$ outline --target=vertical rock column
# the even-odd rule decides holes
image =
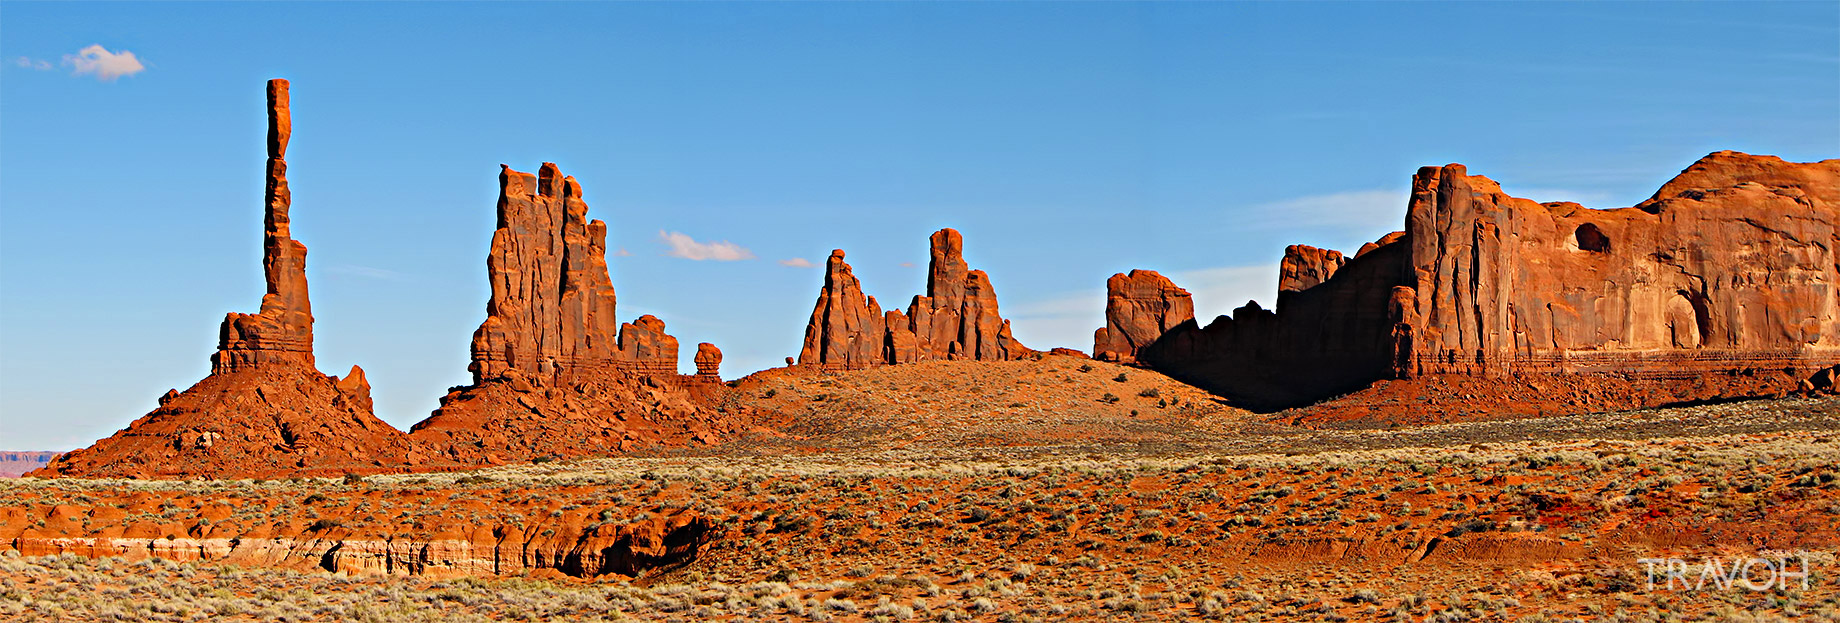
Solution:
[[[982,270],[970,270],[963,257],[963,239],[958,231],[946,227],[929,236],[930,256],[927,294],[912,301],[907,315],[921,359],[1014,360],[1034,353],[1013,338],[1008,321],[1001,318],[996,295],[987,275]]]
[[[313,366],[312,317],[305,274],[306,246],[291,238],[289,213],[291,198],[286,177],[285,153],[291,134],[288,81],[275,78],[267,83],[268,127],[265,207],[264,270],[267,291],[257,314],[228,313],[221,327],[219,350],[212,356],[213,374],[249,368],[268,363],[296,363]]]
[[[545,381],[577,370],[613,366],[621,357],[615,311],[617,301],[605,259],[606,223],[589,219],[580,184],[572,177],[563,176],[554,163],[543,163],[536,176],[501,166],[497,226],[486,263],[491,290],[486,319],[473,336],[471,369],[476,383],[516,370],[526,377]],[[673,341],[665,367],[674,371],[676,349]]]

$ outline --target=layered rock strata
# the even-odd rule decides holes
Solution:
[[[834,369],[860,369],[872,366],[931,360],[1015,360],[1037,354],[1013,338],[1009,322],[1001,317],[995,291],[986,272],[970,269],[964,259],[962,235],[950,227],[931,234],[927,294],[914,297],[905,313],[898,310],[883,312],[874,297],[866,296],[841,250],[835,250],[827,261],[825,280],[807,328],[797,365]]]
[[[697,371],[696,375],[700,380],[716,382],[720,382],[720,368],[723,358],[721,350],[711,343],[698,343],[698,348],[693,360]]]
[[[1201,327],[1178,324],[1142,347],[1151,323],[1112,313],[1099,335],[1106,352],[1129,353],[1157,370],[1268,406],[1295,405],[1361,387],[1377,379],[1449,374],[1492,377],[1571,375],[1690,382],[1694,388],[1670,395],[1690,399],[1791,389],[1815,370],[1840,362],[1840,160],[1799,164],[1731,151],[1705,156],[1636,207],[1600,211],[1565,202],[1541,203],[1509,196],[1494,182],[1455,164],[1421,169],[1414,177],[1403,230],[1364,246],[1354,257],[1298,245],[1285,250],[1276,313],[1250,305]],[[1115,278],[1108,297],[1122,303],[1139,297],[1129,281]]]
[[[118,433],[91,446],[59,456],[31,475],[103,477],[237,477],[291,475],[333,475],[406,470],[425,461],[403,434],[373,416],[370,388],[361,369],[354,365],[344,379],[323,374],[314,367],[311,312],[305,273],[306,247],[290,237],[290,201],[284,156],[292,132],[287,80],[268,82],[268,148],[263,267],[267,289],[257,314],[229,313],[221,327],[219,349],[211,358],[213,373],[184,392],[170,391],[159,399],[159,407]]]

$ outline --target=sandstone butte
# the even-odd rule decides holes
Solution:
[[[1538,409],[1592,408],[1577,395],[1598,394],[1642,404],[1775,394],[1832,383],[1832,372],[1815,373],[1840,361],[1840,160],[1793,163],[1724,150],[1701,158],[1636,207],[1592,210],[1569,202],[1540,203],[1503,194],[1497,183],[1455,164],[1423,168],[1415,174],[1403,229],[1363,246],[1353,257],[1297,244],[1285,250],[1275,311],[1251,303],[1200,328],[1188,293],[1154,272],[1134,271],[1108,279],[1107,325],[1095,333],[1095,358],[1144,365],[1256,406],[1294,407],[1365,387],[1415,408],[1436,397],[1400,388],[1478,388],[1502,395],[1471,396],[1472,402],[1539,403]]]
[[[605,256],[606,223],[589,219],[580,184],[545,162],[535,175],[501,167],[496,229],[486,263],[491,291],[484,320],[472,339],[472,385],[451,389],[431,417],[413,426],[410,437],[438,456],[469,465],[494,464],[538,458],[607,455],[645,447],[711,444],[735,426],[717,411],[705,408],[725,390],[719,379],[720,351],[711,344],[698,345],[696,376],[677,375],[679,345],[658,318],[646,314],[629,323],[615,323],[616,298]]]
[[[222,325],[210,375],[184,392],[170,391],[159,399],[159,407],[123,430],[86,448],[63,454],[29,475],[105,477],[232,477],[275,474],[328,475],[396,470],[423,457],[407,437],[373,415],[368,382],[357,365],[343,379],[322,374],[315,368],[311,311],[305,274],[306,246],[290,237],[290,197],[284,157],[291,134],[288,81],[278,79],[267,82],[268,126],[263,261],[266,289],[258,314],[229,313]]]
[[[899,310],[882,311],[876,299],[865,295],[842,250],[835,250],[827,260],[824,282],[806,330],[797,366],[827,370],[856,370],[874,366],[937,360],[1012,361],[1038,354],[1013,338],[1009,322],[1001,317],[996,295],[987,274],[980,270],[970,270],[963,257],[963,241],[960,232],[949,228],[931,234],[927,294],[914,296],[905,315]]]

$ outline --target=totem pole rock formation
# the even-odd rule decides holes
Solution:
[[[961,233],[948,227],[930,236],[930,258],[927,294],[914,297],[906,313],[896,310],[882,311],[875,299],[864,295],[841,249],[834,251],[827,262],[825,281],[807,326],[798,364],[833,369],[859,369],[873,366],[931,360],[1013,360],[1036,354],[1013,338],[1008,321],[1001,318],[996,295],[988,277],[982,270],[970,270],[962,257],[963,245]]]
[[[290,237],[290,199],[284,155],[292,132],[287,80],[268,81],[268,147],[263,266],[267,288],[258,314],[229,313],[221,326],[218,351],[211,356],[212,373],[184,392],[170,391],[159,399],[159,407],[118,433],[87,448],[64,454],[32,475],[102,477],[232,477],[290,475],[332,475],[405,470],[424,459],[403,434],[373,416],[369,383],[357,365],[342,379],[317,372],[313,352],[312,317],[305,274],[306,247]]]
[[[1414,176],[1404,229],[1365,246],[1353,257],[1300,245],[1285,250],[1276,314],[1250,305],[1200,328],[1169,318],[1110,313],[1095,350],[1130,357],[1180,378],[1273,407],[1299,404],[1364,386],[1376,380],[1438,375],[1502,379],[1544,374],[1669,383],[1665,399],[1695,399],[1788,391],[1813,372],[1840,362],[1840,159],[1803,164],[1728,151],[1709,154],[1664,185],[1653,197],[1631,208],[1599,210],[1564,202],[1542,203],[1506,195],[1492,179],[1469,175],[1462,165],[1423,168]],[[1132,278],[1108,281],[1109,299],[1126,308],[1148,298]],[[1152,324],[1177,323],[1143,347]]]
[[[218,351],[212,357],[213,373],[244,369],[263,363],[296,363],[313,366],[312,316],[305,273],[306,247],[290,237],[290,218],[291,196],[286,175],[285,151],[292,133],[288,81],[276,79],[267,84],[268,117],[263,268],[266,282],[266,293],[257,314],[229,313],[222,323]]]
[[[415,425],[410,435],[441,455],[464,463],[494,463],[535,458],[603,455],[648,446],[713,442],[726,424],[701,406],[710,390],[707,376],[688,377],[677,374],[679,342],[665,332],[665,322],[648,314],[627,323],[616,322],[616,297],[606,259],[606,223],[588,218],[581,185],[552,163],[543,163],[535,176],[500,165],[497,223],[486,264],[491,291],[484,320],[471,340],[473,385],[452,389],[431,417]],[[699,373],[707,363],[712,376],[721,356],[711,344],[714,361],[699,347]]]

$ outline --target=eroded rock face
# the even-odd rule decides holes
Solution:
[[[649,314],[624,325],[614,319],[617,300],[606,261],[606,223],[589,219],[580,184],[572,177],[562,175],[554,163],[544,163],[535,176],[501,165],[498,222],[486,265],[491,289],[486,319],[473,336],[471,371],[476,384],[515,372],[539,383],[557,382],[581,374],[618,368],[662,377],[677,374],[678,341],[664,332],[664,322]]]
[[[1412,287],[1418,322],[1413,325],[1404,374],[1458,373],[1498,375],[1519,372],[1595,372],[1685,378],[1721,371],[1821,367],[1840,359],[1840,311],[1836,305],[1840,240],[1840,160],[1795,165],[1773,157],[1720,152],[1700,160],[1635,209],[1593,210],[1570,204],[1542,204],[1506,195],[1491,179],[1469,175],[1461,165],[1420,169],[1407,217],[1411,254],[1406,286]]]
[[[501,166],[497,224],[486,265],[491,289],[486,318],[473,337],[471,370],[476,384],[514,369],[526,376],[551,379],[567,368],[609,366],[620,354],[615,314],[616,298],[605,261],[605,222],[587,219],[579,183],[572,177],[564,177],[553,163],[544,163],[536,176]]]
[[[405,470],[423,464],[425,458],[402,433],[373,416],[370,387],[361,368],[354,366],[343,380],[316,371],[312,349],[312,319],[304,270],[305,247],[289,237],[290,203],[283,157],[291,132],[287,81],[274,79],[268,83],[269,122],[264,267],[267,289],[259,314],[229,314],[222,327],[219,350],[212,356],[213,373],[184,392],[170,391],[158,399],[159,407],[118,433],[91,446],[59,456],[33,476],[176,478],[208,476],[225,478],[292,475],[335,475]]]
[[[286,175],[285,151],[291,135],[289,84],[286,80],[276,79],[268,81],[268,150],[265,201],[264,270],[266,293],[257,314],[229,313],[221,325],[218,351],[212,357],[213,373],[227,372],[266,363],[291,363],[314,366],[311,309],[305,275],[306,247],[290,237],[290,218],[291,196]]]
[[[969,269],[962,256],[962,236],[955,230],[943,229],[930,236],[930,262],[927,295],[915,296],[905,314],[898,310],[883,312],[874,297],[864,295],[841,249],[833,252],[827,263],[825,282],[807,329],[798,364],[835,369],[862,369],[870,366],[930,360],[1012,360],[1036,354],[1012,338],[1009,322],[1001,317],[994,289],[984,271]]]
[[[698,344],[698,348],[693,361],[697,371],[697,377],[702,380],[720,382],[720,366],[723,359],[723,353],[712,343],[705,342]]]
[[[678,374],[679,344],[659,318],[647,314],[627,323],[615,322],[616,298],[605,256],[606,223],[588,218],[580,183],[545,162],[535,176],[501,167],[496,229],[486,265],[491,288],[486,319],[475,333],[472,346],[473,386],[451,389],[431,417],[416,424],[409,435],[434,455],[463,464],[497,464],[546,457],[604,456],[649,447],[712,444],[734,426],[705,405],[717,399],[721,385]],[[699,348],[697,366],[720,364],[719,352],[709,345],[709,354]]]
[[[1178,326],[1158,337],[1155,368],[1260,406],[1292,406],[1362,387],[1377,379],[1449,374],[1479,376],[1576,375],[1680,381],[1681,389],[1652,392],[1681,399],[1787,391],[1815,370],[1840,362],[1840,159],[1806,164],[1730,151],[1704,157],[1636,207],[1598,211],[1570,203],[1540,203],[1507,195],[1491,179],[1469,175],[1462,165],[1426,167],[1415,175],[1404,229],[1364,246],[1353,258],[1301,245],[1289,247],[1282,263],[1277,312],[1245,307],[1199,328]],[[1099,338],[1117,340],[1111,318]]]
[[[945,228],[930,235],[930,260],[927,294],[913,299],[908,310],[909,328],[916,336],[916,346],[922,350],[921,359],[1015,360],[1036,353],[1015,340],[1011,334],[1008,320],[1001,318],[995,291],[987,274],[980,270],[970,270],[963,257],[963,236],[955,229]]]
[[[1287,293],[1301,292],[1325,282],[1347,262],[1340,252],[1303,245],[1291,245],[1286,248],[1280,267],[1277,308],[1281,313],[1286,305]]]
[[[1186,324],[1193,326],[1194,316],[1192,297],[1189,293],[1155,271],[1133,270],[1128,273],[1114,274],[1107,282],[1106,327],[1096,330],[1092,357],[1100,360],[1129,364],[1138,362],[1145,351],[1165,335]]]
[[[836,369],[859,369],[887,363],[884,348],[886,338],[883,313],[873,298],[865,296],[858,280],[845,260],[845,252],[838,248],[827,259],[824,283],[806,330],[804,343],[797,361],[802,365],[813,365]]]

